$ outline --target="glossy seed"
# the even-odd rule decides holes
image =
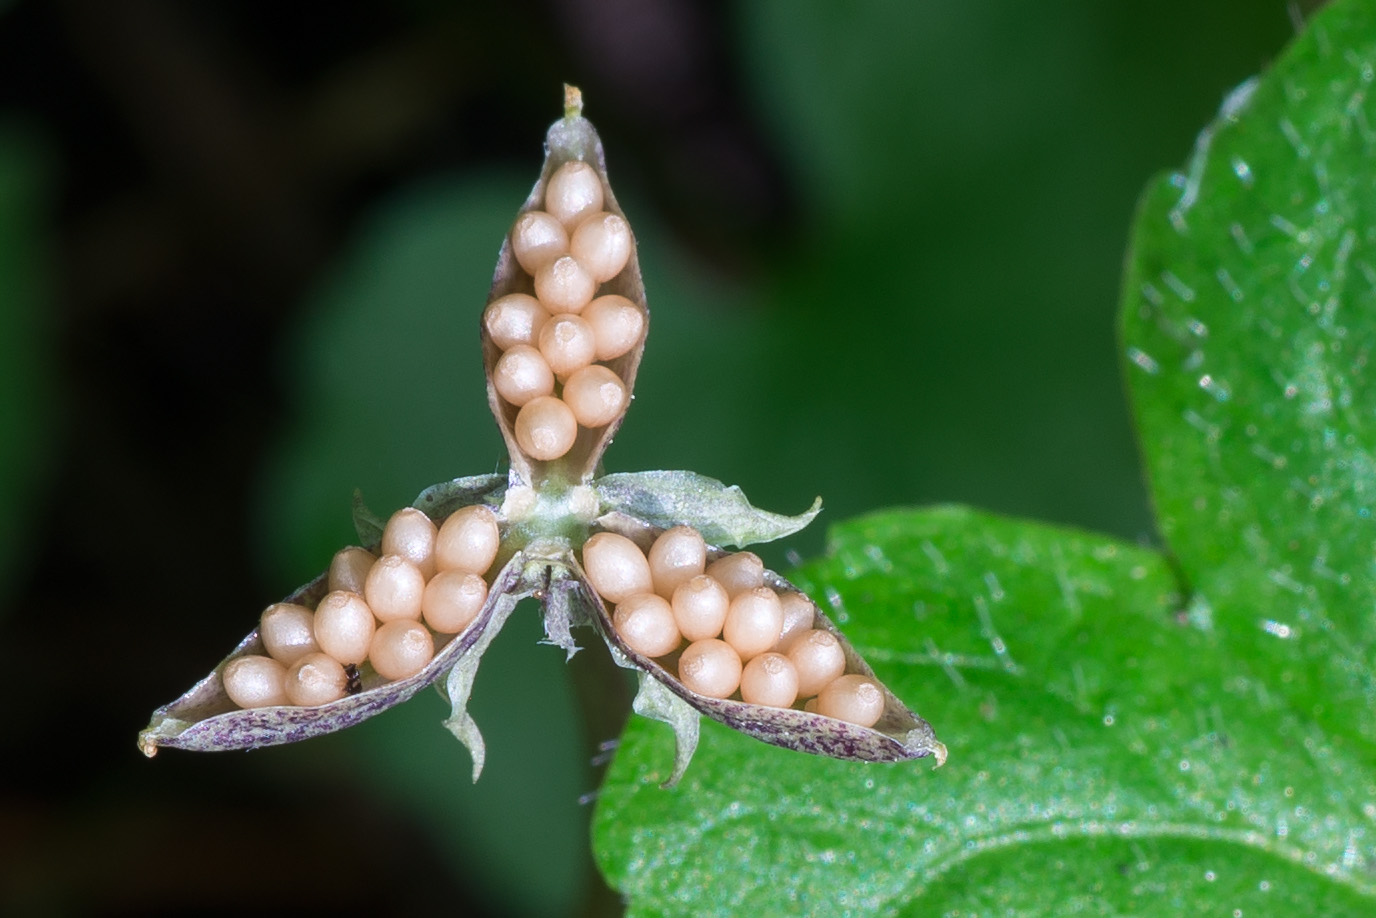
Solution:
[[[654,593],[645,592],[631,595],[616,605],[613,616],[613,626],[622,639],[632,650],[652,658],[663,656],[678,648],[681,638],[669,603]]]
[[[259,634],[269,655],[286,666],[306,655],[320,651],[314,637],[314,612],[303,606],[286,603],[279,603],[266,608],[260,619]]]
[[[529,211],[518,216],[511,231],[512,253],[526,273],[533,274],[544,265],[569,251],[569,234],[558,219],[545,211]]]
[[[625,384],[615,372],[605,366],[591,365],[571,373],[564,385],[562,396],[580,426],[589,429],[601,428],[618,418],[625,410],[630,397]]]
[[[722,638],[735,649],[744,661],[769,650],[778,639],[782,626],[782,607],[778,596],[772,589],[762,586],[739,593],[731,601],[723,627]]]
[[[285,691],[290,704],[302,706],[316,706],[340,699],[347,693],[348,677],[341,662],[324,653],[315,653],[303,657],[288,668],[285,677]]]
[[[679,679],[685,687],[700,695],[713,698],[727,698],[739,688],[742,672],[742,663],[738,654],[730,645],[719,639],[706,639],[691,643],[681,654],[678,669]]]
[[[328,575],[328,589],[332,591],[343,590],[361,594],[368,571],[376,560],[376,556],[361,547],[348,547],[336,553],[331,562]]]
[[[632,245],[632,237],[628,223],[622,216],[608,212],[602,212],[585,218],[578,224],[569,241],[569,253],[580,262],[597,282],[605,282],[618,275],[628,262]]]
[[[421,602],[426,580],[417,566],[399,555],[383,555],[373,567],[365,583],[364,598],[379,621],[386,622],[400,619],[419,620],[421,613]]]
[[[873,679],[859,674],[851,674],[838,677],[820,691],[816,699],[816,710],[820,714],[866,727],[873,726],[882,715],[885,701],[882,691]]]
[[[247,655],[233,659],[226,664],[222,672],[222,683],[231,700],[241,708],[253,708],[289,704],[284,688],[286,668],[282,663],[267,656]]]
[[[425,578],[431,577],[435,572],[434,548],[438,529],[433,521],[422,511],[413,507],[405,507],[395,512],[385,526],[381,543],[381,552],[385,555],[394,554],[405,558],[418,567]]]
[[[589,304],[580,315],[593,329],[596,346],[596,359],[600,361],[612,360],[632,350],[640,342],[645,330],[645,316],[642,310],[624,296],[611,294],[598,297]]]
[[[603,208],[604,194],[601,181],[594,168],[585,162],[574,161],[563,164],[554,172],[546,186],[545,208],[563,224],[566,229],[572,229],[585,217],[598,212]]]
[[[783,708],[791,707],[798,697],[798,674],[792,661],[782,654],[770,652],[755,656],[745,664],[741,678],[740,692],[743,700],[748,703]]]
[[[706,546],[703,538],[698,531],[688,526],[676,526],[660,534],[652,545],[647,557],[650,567],[655,590],[660,595],[670,599],[680,585],[695,577],[704,573],[706,562]]]
[[[572,448],[577,436],[577,422],[572,412],[562,400],[551,396],[543,396],[534,399],[521,408],[516,418],[515,431],[518,444],[525,453],[536,460],[549,461],[562,457]]]
[[[597,290],[597,282],[582,264],[570,255],[564,255],[542,266],[534,275],[535,294],[542,306],[553,315],[580,313],[590,302]]]
[[[677,625],[685,638],[691,641],[719,637],[731,602],[725,590],[716,580],[705,575],[698,575],[681,584],[673,593],[671,604]]]
[[[500,532],[496,514],[486,505],[474,505],[459,509],[446,518],[440,527],[436,543],[436,562],[439,570],[460,570],[485,575],[493,563],[500,546]]]
[[[828,631],[820,629],[809,629],[797,635],[790,645],[787,654],[797,668],[799,675],[799,693],[802,698],[817,694],[825,686],[845,672],[846,664],[844,651],[835,635]]]
[[[316,608],[314,624],[316,642],[322,651],[344,664],[358,664],[367,658],[368,648],[377,626],[375,615],[361,595],[347,591],[334,591],[323,598]]]
[[[378,674],[389,680],[396,680],[408,678],[423,669],[434,657],[434,644],[432,636],[426,628],[417,622],[405,620],[395,620],[383,624],[377,631],[370,646],[369,657],[371,664]]]
[[[786,654],[794,639],[803,632],[812,629],[815,621],[815,606],[804,594],[789,591],[779,594],[784,616],[783,626],[779,639],[771,650]]]
[[[447,634],[457,634],[466,629],[475,619],[486,601],[488,588],[482,577],[475,573],[459,570],[448,570],[439,573],[427,583],[422,599],[422,613],[425,623],[436,632]]]
[[[499,395],[510,404],[521,407],[537,397],[553,395],[555,381],[554,374],[541,352],[534,347],[527,345],[515,345],[500,356],[492,370],[492,383]]]
[[[652,592],[652,580],[648,563],[641,549],[631,540],[615,533],[601,532],[588,539],[582,550],[582,565],[592,586],[605,602],[618,603],[635,594]]]
[[[592,363],[596,353],[596,344],[592,327],[580,317],[572,315],[559,315],[554,317],[542,327],[539,336],[539,350],[556,376],[562,379]]]
[[[707,566],[705,573],[718,581],[732,598],[747,590],[758,588],[763,585],[764,564],[758,556],[750,552],[739,552],[725,556]]]
[[[537,343],[539,330],[550,315],[535,297],[522,293],[514,293],[499,298],[488,305],[484,313],[483,322],[490,338],[499,350],[505,351],[519,344],[533,346]]]

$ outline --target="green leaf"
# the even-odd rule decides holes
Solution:
[[[1159,554],[1102,537],[950,508],[874,515],[835,528],[828,556],[805,566],[793,578],[814,595],[832,595],[841,626],[888,686],[925,713],[949,744],[950,761],[937,772],[917,763],[860,766],[775,750],[706,723],[695,760],[678,789],[661,791],[655,779],[673,743],[668,729],[634,718],[604,786],[594,826],[595,847],[608,880],[630,898],[632,915],[837,914],[846,911],[939,914],[999,905],[1026,913],[1090,895],[1106,914],[1243,908],[1246,914],[1274,913],[1286,903],[1323,903],[1330,913],[1359,914],[1371,887],[1360,872],[1371,779],[1363,761],[1342,745],[1312,746],[1313,731],[1276,723],[1272,709],[1224,654],[1216,634],[1193,627],[1180,611],[1172,570]]]
[[[1163,534],[1194,592],[1201,625],[1214,628],[1248,663],[1245,675],[1278,718],[1323,745],[1341,742],[1372,759],[1376,742],[1376,683],[1372,670],[1376,628],[1376,393],[1368,367],[1376,341],[1376,101],[1370,95],[1376,74],[1376,4],[1344,1],[1324,10],[1264,79],[1239,91],[1203,135],[1185,172],[1156,180],[1142,201],[1125,288],[1124,323],[1131,391]]]

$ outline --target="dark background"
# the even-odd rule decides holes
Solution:
[[[487,774],[472,786],[468,754],[438,726],[445,707],[431,694],[345,734],[252,754],[140,756],[133,741],[151,711],[204,675],[254,623],[260,608],[316,574],[351,536],[348,501],[357,486],[384,516],[436,480],[498,469],[503,448],[484,404],[476,324],[502,235],[538,172],[544,127],[560,114],[562,81],[579,84],[605,143],[613,183],[637,233],[654,321],[634,407],[608,458],[608,469],[689,468],[741,485],[759,506],[797,513],[820,492],[828,507],[813,529],[764,554],[775,565],[822,550],[826,523],[885,505],[957,501],[1151,541],[1154,537],[1119,375],[1114,326],[1119,272],[1136,195],[1152,172],[1181,165],[1226,92],[1277,55],[1305,8],[1253,0],[1005,3],[693,3],[683,0],[335,3],[0,1],[0,673],[9,696],[0,725],[0,911],[61,914],[279,907],[361,915],[441,908],[515,915],[614,914],[616,901],[597,881],[586,836],[598,772],[590,762],[626,713],[624,698],[581,709],[558,650],[539,646],[536,610],[523,608],[484,661],[472,709],[488,740]],[[580,678],[606,664],[594,646],[569,668]]]

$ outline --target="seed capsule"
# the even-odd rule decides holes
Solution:
[[[226,664],[221,676],[224,689],[234,703],[242,708],[253,708],[288,704],[284,687],[286,668],[283,664],[269,657],[258,655],[249,655],[235,658]]]
[[[647,555],[656,592],[669,599],[680,585],[695,577],[704,573],[706,562],[706,546],[703,538],[698,531],[688,526],[677,526],[667,530],[656,539]]]
[[[557,218],[544,211],[529,211],[519,216],[514,223],[511,233],[512,252],[523,269],[529,274],[535,274],[543,265],[569,252],[569,235]]]
[[[508,403],[521,407],[537,397],[553,395],[555,381],[554,374],[541,352],[533,346],[518,344],[505,352],[498,360],[493,370],[493,384],[498,392]]]
[[[265,610],[260,619],[259,634],[269,655],[285,665],[290,665],[305,655],[320,651],[314,637],[314,613],[303,606],[286,603],[277,603]]]
[[[569,252],[589,273],[598,282],[606,282],[615,276],[626,266],[633,242],[628,222],[617,214],[602,212],[586,218],[580,222],[570,238]]]
[[[564,402],[552,396],[544,396],[534,399],[521,408],[516,420],[515,433],[520,448],[532,458],[543,461],[550,461],[564,456],[572,447],[577,435],[577,422],[572,412]]]
[[[680,585],[673,593],[671,604],[676,622],[683,636],[690,641],[719,637],[731,602],[724,588],[714,579],[705,575],[698,575]]]
[[[545,204],[546,210],[558,219],[566,229],[573,229],[585,217],[602,210],[604,197],[601,181],[594,168],[585,162],[571,161],[560,166],[550,178],[546,189]]]
[[[732,598],[747,590],[758,588],[763,585],[763,563],[758,556],[750,552],[739,552],[722,557],[706,567],[705,573],[718,581]]]
[[[787,655],[797,667],[799,678],[798,692],[801,697],[808,697],[817,694],[828,684],[844,673],[846,666],[844,651],[835,635],[828,631],[820,629],[810,629],[797,635],[790,645]]]
[[[839,676],[823,689],[816,698],[816,709],[818,713],[865,727],[873,726],[881,717],[884,707],[884,695],[874,679],[857,674]]]
[[[580,315],[593,329],[596,346],[596,359],[600,361],[612,360],[623,355],[639,344],[645,330],[645,316],[637,306],[624,296],[610,294],[595,298]]]
[[[393,620],[379,627],[370,646],[369,657],[374,669],[387,680],[394,680],[408,678],[421,670],[434,656],[434,643],[429,631],[417,622],[405,620]]]
[[[803,632],[812,629],[815,621],[815,606],[804,594],[793,592],[780,593],[784,617],[783,627],[779,639],[771,650],[786,654],[794,639]]]
[[[485,575],[495,559],[500,545],[500,532],[496,514],[489,508],[481,504],[459,509],[446,518],[439,530],[436,543],[436,562],[439,570],[460,570]]]
[[[762,586],[739,593],[731,601],[723,627],[723,639],[735,649],[743,660],[748,660],[757,655],[768,651],[778,639],[782,626],[782,607],[778,596],[770,588]]]
[[[570,255],[564,255],[542,266],[534,274],[534,284],[536,295],[542,306],[552,314],[579,313],[590,303],[597,289],[597,282],[582,264]]]
[[[798,696],[798,675],[794,664],[784,655],[770,652],[754,657],[745,664],[742,674],[740,689],[742,699],[748,703],[782,708],[791,707]]]
[[[488,588],[482,577],[475,573],[459,570],[440,571],[426,586],[422,599],[422,613],[425,623],[436,632],[447,634],[461,633],[477,616],[486,600]]]
[[[668,602],[656,594],[645,592],[632,595],[616,605],[613,617],[613,627],[630,648],[651,658],[663,656],[677,649],[681,639],[672,611]]]
[[[596,354],[596,343],[592,327],[580,317],[571,315],[556,315],[542,327],[539,336],[539,349],[553,373],[561,379],[591,364]]]
[[[418,567],[399,555],[383,555],[373,567],[365,583],[364,598],[379,621],[386,622],[400,619],[419,620],[421,613],[421,601],[425,586],[425,579]]]
[[[538,339],[538,332],[550,315],[535,297],[522,293],[514,293],[497,298],[486,308],[483,318],[484,326],[493,343],[501,350],[505,351],[517,345],[534,346]]]
[[[322,651],[344,664],[359,664],[367,658],[368,648],[376,629],[376,619],[371,609],[360,595],[346,591],[334,591],[323,598],[316,608],[314,624],[316,642]]]
[[[324,653],[314,653],[301,658],[287,670],[285,678],[285,691],[290,703],[299,706],[316,706],[337,700],[347,694],[348,678],[343,665],[332,657]]]
[[[405,507],[393,514],[384,528],[381,544],[382,555],[399,555],[418,567],[425,578],[433,576],[435,572],[434,548],[438,529],[432,520],[421,510],[411,507]]]
[[[328,575],[328,587],[330,591],[344,590],[361,594],[367,574],[377,557],[361,547],[349,547],[338,552],[332,560]]]
[[[693,692],[710,698],[726,698],[736,691],[740,683],[742,672],[742,664],[739,656],[729,644],[717,639],[707,639],[691,643],[680,656],[678,671],[680,681]]]
[[[648,562],[638,546],[626,537],[608,532],[600,532],[588,539],[582,550],[582,563],[589,582],[606,602],[619,603],[636,593],[652,593],[652,581]]]
[[[597,429],[610,423],[624,412],[629,398],[625,385],[617,374],[605,366],[592,365],[573,372],[565,383],[562,396],[580,426],[589,429]]]

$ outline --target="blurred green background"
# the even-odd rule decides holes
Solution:
[[[1149,175],[1181,163],[1225,94],[1277,54],[1306,7],[1253,1],[1110,3],[691,3],[686,0],[516,0],[510,4],[134,2],[114,3],[0,3],[0,507],[0,668],[17,697],[4,707],[3,756],[14,773],[0,788],[0,911],[106,912],[203,905],[401,911],[438,905],[500,915],[615,914],[592,869],[586,833],[599,749],[626,714],[623,698],[581,708],[569,676],[596,673],[605,654],[593,646],[569,667],[540,637],[534,606],[517,615],[484,661],[471,708],[488,741],[487,773],[471,786],[467,753],[439,727],[445,706],[432,694],[344,734],[255,754],[139,756],[133,741],[149,712],[199,679],[250,629],[261,607],[313,576],[352,535],[348,505],[355,486],[385,515],[434,481],[501,468],[504,449],[486,410],[476,328],[500,240],[539,170],[543,129],[560,113],[561,81],[579,84],[605,143],[612,182],[638,236],[653,322],[633,408],[606,460],[609,471],[686,467],[742,486],[759,507],[797,513],[821,493],[827,509],[811,530],[763,553],[776,568],[821,549],[826,523],[882,506],[952,501],[1154,541],[1120,378],[1113,322],[1129,217]]]

